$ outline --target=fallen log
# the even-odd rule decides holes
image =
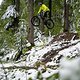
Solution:
[[[52,61],[51,58],[54,58],[58,53],[58,52],[71,46],[73,46],[80,42],[80,41],[79,41],[75,43],[69,44],[58,49],[54,50],[53,49],[44,55],[43,56],[41,61],[44,63],[46,63]]]

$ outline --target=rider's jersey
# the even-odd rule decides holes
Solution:
[[[47,12],[45,11],[49,11],[49,8],[44,4],[42,4],[38,12],[39,13],[42,11]]]

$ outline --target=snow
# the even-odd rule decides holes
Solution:
[[[38,71],[34,69],[31,69],[27,71],[27,80],[30,78],[33,78],[31,79],[36,80]]]
[[[1,19],[9,18],[12,17],[16,18],[18,15],[17,11],[15,10],[15,6],[14,5],[10,5],[10,7],[9,5],[6,11],[2,17]]]
[[[52,47],[48,46],[47,47],[37,51],[36,52],[35,48],[32,49],[30,53],[30,56],[29,54],[26,61],[27,65],[28,66],[34,66],[34,63],[41,59],[44,54],[51,50],[51,48]]]
[[[34,42],[35,40],[34,44],[35,42],[35,46],[40,46],[38,47],[45,45],[46,45],[54,38],[51,36],[45,37],[45,36],[41,34],[43,33],[39,30],[38,29],[38,28],[33,27],[35,28],[35,32],[34,33],[37,38],[35,38]]]
[[[26,80],[26,76],[25,72],[21,71],[18,69],[16,70],[14,70],[10,72],[8,70],[7,79],[10,80],[20,80],[18,79],[22,80]],[[2,79],[1,78],[1,80],[2,80]]]
[[[8,80],[20,80],[18,79],[22,80],[26,80],[26,74],[23,72],[18,70],[10,73],[9,73],[8,77],[7,75]],[[14,74],[14,72],[15,72],[15,73]]]
[[[80,43],[79,43],[74,46],[72,46],[59,52],[58,54],[63,54],[63,56],[71,56],[73,54],[74,55],[79,54],[80,47]],[[73,41],[72,43],[74,43]]]
[[[61,80],[65,80],[67,78],[70,80],[80,80],[80,56],[79,58],[73,59],[69,60],[71,59],[65,58],[61,59],[60,67],[60,71],[59,69],[60,72],[59,71],[60,75]]]
[[[31,53],[28,55],[26,62],[27,62],[27,66],[34,66],[35,63],[40,60],[41,60],[43,55],[52,50],[60,49],[61,47],[64,47],[64,46],[67,45],[66,43],[64,46],[59,45],[63,43],[63,41],[59,42],[58,43],[56,42],[51,45],[49,45],[49,46],[43,47],[43,49],[37,50],[36,48],[32,48],[32,50],[26,53]],[[80,43],[72,47],[72,48],[71,47],[67,49],[65,49],[59,52],[59,54],[63,54],[63,56],[67,56],[70,55],[71,53],[72,52],[73,54],[76,55],[76,53],[78,53],[78,51],[75,51],[77,47],[78,48],[79,47],[79,50],[80,50],[79,44],[80,45]],[[71,41],[70,44],[77,43],[79,40]],[[72,51],[71,51],[72,50]],[[74,53],[73,52],[74,52]]]
[[[43,80],[47,80],[45,79],[53,75],[54,74],[59,73],[60,75],[60,80],[66,80],[64,79],[70,80],[68,79],[73,80],[80,80],[80,68],[79,70],[80,66],[80,57],[78,58],[75,57],[75,60],[73,57],[77,55],[78,56],[80,56],[80,42],[79,38],[78,40],[73,40],[75,36],[74,35],[71,41],[63,41],[65,40],[58,42],[59,41],[55,41],[53,44],[47,45],[49,43],[50,39],[50,36],[49,38],[45,37],[45,38],[39,41],[37,40],[35,43],[36,46],[34,47],[30,50],[26,52],[26,54],[28,53],[30,54],[24,57],[26,57],[26,61],[12,62],[11,62],[0,64],[0,69],[1,67],[0,72],[1,72],[0,76],[0,80],[4,80],[6,74],[8,79],[9,80],[27,80],[31,78],[33,79],[31,80],[40,80],[36,77],[38,76],[38,72],[42,73],[41,74],[41,77],[43,77]],[[29,70],[19,68],[15,69],[10,69],[12,70],[7,69],[6,68],[4,72],[4,68],[17,67],[34,67],[36,63],[36,62],[41,61],[41,60],[43,56],[43,55],[52,50],[62,49],[60,48],[67,46],[68,46],[71,45],[73,46],[71,46],[62,50],[58,52],[58,56],[57,54],[54,58],[53,57],[51,62],[47,62],[44,66],[44,64],[40,64],[40,67],[39,65],[38,69],[33,68],[31,69],[32,68],[28,69]],[[13,53],[15,56],[16,52],[14,49],[11,54],[6,55],[3,59],[4,60],[6,60],[7,56],[8,57],[11,59],[13,57]],[[61,58],[60,63],[56,63],[55,59],[56,61],[60,55],[63,55],[62,60]],[[50,68],[47,66],[59,66],[57,65],[61,66],[59,68],[55,69]],[[60,44],[65,43],[68,42],[68,44],[64,44],[62,45]],[[41,42],[42,44],[39,47],[39,45]],[[4,74],[5,71],[8,73]],[[74,45],[71,44],[76,44]],[[45,70],[44,72],[42,71]]]
[[[48,66],[57,66],[58,64],[52,61],[50,62],[49,62],[45,65]]]
[[[11,50],[12,52],[7,55],[5,55],[3,59],[1,59],[6,61],[8,57],[10,59],[8,60],[14,59],[15,56],[17,52],[17,51],[13,49]]]
[[[47,68],[47,71],[46,72],[42,74],[43,78],[45,78],[45,79],[54,74],[58,73],[58,70],[54,70]]]
[[[30,50],[26,52],[27,55],[23,54],[25,55],[25,57],[21,56],[21,59],[18,61],[12,61],[12,60],[15,56],[17,52],[17,51],[12,49],[10,53],[9,51],[9,54],[7,54],[1,59],[0,64],[0,80],[30,80],[28,79],[35,80],[48,80],[46,79],[53,75],[57,73],[59,73],[59,79],[54,79],[57,80],[80,80],[80,39],[76,40],[74,40],[75,36],[74,34],[73,39],[72,37],[71,41],[65,41],[64,39],[61,41],[56,41],[51,44],[48,43],[54,38],[52,37],[50,31],[49,34],[51,36],[47,37],[46,38],[43,34],[42,36],[41,30],[40,32],[39,28],[34,27],[35,29],[35,34],[34,32],[35,36],[34,37],[38,36],[37,37],[35,40],[35,46]],[[6,11],[2,17],[2,19],[4,19],[12,17],[16,18],[19,15],[15,9],[15,5],[12,5],[8,6],[8,7]],[[25,21],[21,22],[23,23],[18,23],[22,26],[19,29],[19,33],[16,33],[17,40],[18,42],[17,46],[21,46],[18,44],[21,42],[21,38],[22,36],[26,36],[27,35],[26,31],[27,31],[26,27],[23,22]],[[46,63],[42,62],[41,64],[41,60],[45,59],[42,57],[52,50],[59,50],[60,48],[60,51],[55,56],[50,59],[52,60]],[[28,41],[26,45],[27,47],[31,46],[31,45]],[[58,56],[59,58],[62,54],[62,56],[60,60],[57,64]],[[6,29],[9,24],[10,26],[10,23],[7,23],[5,27]],[[4,48],[0,50],[2,52],[6,51],[5,50]],[[73,31],[71,32],[76,32],[74,27],[73,26]],[[60,34],[59,39],[61,36],[65,36],[65,34],[61,35]],[[1,2],[4,0],[0,0],[0,4],[1,6]],[[38,73],[40,72],[40,74],[38,77]],[[41,79],[37,78],[39,77],[43,79]],[[7,59],[7,58],[9,58],[8,62]],[[57,66],[56,67],[56,68],[53,67]],[[70,47],[65,47],[68,46]],[[38,64],[36,63],[39,62]],[[24,27],[24,31],[23,29]],[[80,13],[80,10],[79,11]],[[73,45],[74,44],[76,45]],[[65,49],[62,49],[63,48]]]
[[[1,4],[3,0],[0,0],[0,6]]]

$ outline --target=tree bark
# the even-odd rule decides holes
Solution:
[[[50,8],[49,18],[51,18],[52,14],[52,0],[49,0],[49,10]]]
[[[64,0],[64,32],[68,32],[69,30],[69,4],[66,3],[66,0]]]
[[[31,44],[33,47],[34,43],[34,28],[32,24],[31,23],[31,18],[33,17],[34,11],[34,0],[28,0],[28,8],[29,14],[28,12],[29,25],[28,40]]]
[[[44,29],[45,25],[44,27],[44,22],[42,18],[41,20],[40,29],[42,33],[44,33]]]

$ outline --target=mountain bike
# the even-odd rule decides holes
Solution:
[[[42,19],[44,26],[45,24],[48,29],[52,29],[54,27],[54,23],[52,19],[50,18],[49,17],[49,11],[48,11],[43,14],[43,12],[40,13],[40,15],[34,16],[32,17],[31,22],[33,26],[39,26],[40,24],[41,19]]]

